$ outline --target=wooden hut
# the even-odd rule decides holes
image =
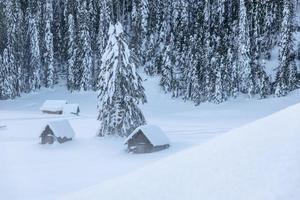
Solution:
[[[63,112],[64,105],[68,104],[66,100],[46,100],[40,109],[43,113],[52,114],[62,114]]]
[[[80,111],[79,105],[77,104],[65,104],[63,107],[63,114],[70,114],[79,115]]]
[[[40,136],[41,140],[41,144],[52,144],[56,141],[60,143],[63,143],[72,140],[75,134],[74,131],[71,126],[67,120],[59,120],[55,121],[52,121],[47,123],[42,132]]]
[[[169,140],[165,134],[158,126],[152,125],[145,125],[139,127],[130,134],[125,141],[124,144],[127,145],[127,150],[128,152],[139,153],[149,153],[162,150],[167,148],[171,145],[170,144]]]

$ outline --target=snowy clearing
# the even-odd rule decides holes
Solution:
[[[197,200],[201,199],[210,200],[217,200],[221,199],[226,200],[238,199],[249,200],[298,200],[300,197],[300,159],[299,155],[300,151],[300,136],[298,131],[300,128],[299,118],[300,104],[289,108],[245,126],[229,132],[207,143],[191,149],[182,152],[144,168],[134,173],[126,175],[118,179],[109,181],[103,184],[89,188],[63,199],[94,200],[101,198],[108,200],[151,200],[155,199],[190,200]],[[117,188],[119,192],[114,192]]]
[[[150,78],[144,83],[149,102],[141,107],[149,123],[158,125],[166,132],[171,141],[171,147],[167,150],[151,154],[139,155],[127,154],[124,150],[123,139],[117,138],[99,138],[95,136],[99,124],[96,120],[96,96],[95,92],[73,93],[66,93],[64,87],[58,87],[52,90],[44,89],[37,93],[28,94],[14,100],[0,101],[0,123],[5,124],[6,128],[0,130],[0,189],[1,199],[18,199],[27,200],[54,199],[107,181],[127,174],[185,149],[205,143],[216,136],[292,105],[300,102],[300,89],[283,98],[272,98],[261,100],[240,98],[218,105],[206,103],[196,107],[191,103],[182,101],[178,99],[172,100],[170,96],[162,93],[159,87],[157,78]],[[75,140],[62,145],[57,144],[43,146],[39,144],[39,135],[46,122],[54,119],[69,119],[76,133]],[[79,116],[41,114],[39,108],[46,99],[65,99],[70,102],[77,102],[80,106],[81,112]]]

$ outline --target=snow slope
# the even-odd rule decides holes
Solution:
[[[182,152],[132,173],[116,179],[84,190],[63,199],[94,200],[92,199],[119,200],[194,200],[204,199],[210,200],[300,200],[300,136],[299,132],[300,128],[300,104],[291,107],[270,116],[229,132],[207,143]]]
[[[96,102],[96,94],[92,92],[67,93],[63,86],[52,89],[43,89],[37,93],[26,94],[14,100],[0,101],[0,125],[5,124],[6,128],[0,128],[0,199],[23,200],[54,200],[61,196],[98,184],[102,183],[135,171],[147,165],[158,161],[176,153],[200,144],[204,144],[214,138],[232,129],[236,128],[285,108],[289,106],[300,102],[300,89],[283,98],[272,98],[260,100],[241,97],[218,105],[206,103],[196,107],[191,103],[176,99],[171,99],[170,95],[164,95],[158,85],[159,80],[155,78],[149,78],[144,84],[149,102],[141,107],[148,122],[160,126],[171,140],[171,146],[168,150],[146,155],[137,155],[127,154],[124,150],[123,139],[115,138],[99,138],[95,136],[99,124],[96,120],[97,115]],[[68,119],[76,134],[74,140],[63,145],[43,146],[39,144],[39,135],[46,122],[57,119]],[[63,115],[49,115],[41,113],[39,109],[46,99],[65,99],[71,103],[75,102],[80,105],[81,112],[79,116]]]

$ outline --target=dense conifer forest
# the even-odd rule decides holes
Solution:
[[[192,101],[197,105],[203,102],[209,102],[220,103],[244,93],[251,97],[255,95],[262,99],[272,94],[278,97],[284,96],[298,87],[298,82],[296,60],[300,58],[300,45],[295,42],[294,32],[298,29],[295,18],[298,0],[228,0],[202,0],[93,0],[0,0],[0,99],[12,99],[22,94],[38,90],[42,87],[52,88],[59,82],[65,83],[69,91],[80,91],[109,89],[102,76],[108,73],[117,74],[111,68],[107,67],[108,58],[103,58],[109,44],[109,26],[119,23],[125,33],[121,34],[130,52],[130,62],[150,76],[159,76],[161,88],[167,93],[171,93],[174,98],[181,98]],[[272,79],[265,69],[265,63],[271,56],[271,50],[278,45],[280,49],[279,66],[276,70],[276,76]],[[127,74],[123,74],[124,80],[130,79],[136,71],[124,69]],[[131,94],[135,97],[144,94]]]

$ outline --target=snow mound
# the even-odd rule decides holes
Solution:
[[[160,127],[153,125],[143,125],[145,126],[141,126],[134,130],[127,138],[124,143],[125,145],[140,129],[143,133],[151,143],[152,145],[156,146],[163,145],[171,143],[165,134],[161,129]]]
[[[300,200],[300,194],[300,104],[299,104],[284,110],[235,130],[229,132],[200,146],[181,152],[161,161],[132,173],[110,181],[83,190],[69,196],[62,199],[84,199],[91,200],[95,199],[116,200],[197,200],[201,199],[212,200]]]

